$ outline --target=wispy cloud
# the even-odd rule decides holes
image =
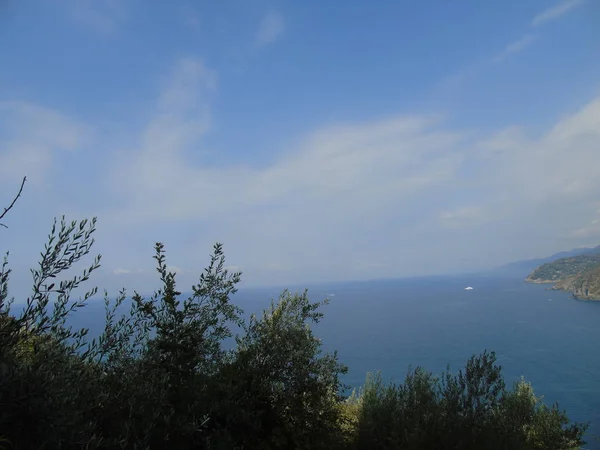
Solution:
[[[0,102],[0,132],[3,138],[0,142],[0,174],[3,180],[13,182],[26,174],[30,177],[30,185],[42,183],[50,173],[60,152],[71,152],[82,148],[89,142],[90,128],[56,111],[24,102]]]
[[[537,39],[537,35],[533,34],[529,34],[524,36],[520,39],[513,42],[507,45],[503,51],[492,60],[495,62],[499,62],[503,60],[508,56],[515,53],[522,51],[528,47]]]
[[[275,42],[283,33],[285,29],[285,23],[282,14],[275,12],[269,12],[261,21],[256,37],[256,44],[259,46],[263,46]]]
[[[114,34],[118,29],[128,18],[128,13],[127,6],[129,0],[66,0],[65,4],[71,17],[86,27],[103,34]]]
[[[399,198],[405,193],[414,192],[443,181],[451,169],[453,157],[448,150],[460,140],[460,135],[441,131],[426,133],[439,119],[432,117],[397,117],[372,123],[353,126],[336,126],[317,131],[283,154],[279,162],[261,170],[244,167],[235,167],[225,170],[194,164],[189,155],[190,147],[201,153],[201,136],[209,131],[208,124],[200,126],[209,110],[208,104],[197,103],[195,112],[178,116],[173,111],[166,113],[167,120],[160,114],[148,124],[143,133],[143,146],[137,150],[131,161],[123,166],[128,168],[126,173],[114,172],[114,183],[121,183],[120,189],[129,192],[133,201],[118,216],[119,220],[139,220],[142,215],[151,220],[165,218],[177,220],[198,219],[221,213],[229,214],[241,207],[245,210],[255,207],[287,207],[287,198],[300,195],[305,201],[333,201],[337,208],[349,200],[348,194],[372,203],[374,208],[384,208],[383,196],[392,193]],[[200,83],[188,90],[188,97],[196,97],[204,84]],[[192,197],[197,208],[188,208]],[[390,178],[381,176],[394,173],[396,177]]]
[[[110,177],[109,183],[117,192],[123,189],[131,189],[129,198],[139,205],[141,209],[148,211],[154,208],[147,202],[151,200],[147,194],[152,192],[157,202],[156,207],[161,208],[165,204],[171,204],[170,210],[188,207],[168,199],[177,191],[185,195],[190,183],[201,183],[193,178],[202,174],[195,172],[186,158],[186,153],[194,150],[197,158],[200,154],[200,140],[210,128],[211,116],[209,96],[216,86],[216,73],[205,66],[200,59],[184,58],[178,61],[157,100],[154,116],[144,127],[137,139],[139,144],[136,148],[117,155],[118,163]],[[135,184],[141,180],[149,191],[145,192]],[[132,173],[129,168],[135,168]]]
[[[506,240],[512,223],[532,230],[539,226],[537,215],[554,218],[557,204],[565,211],[578,201],[585,205],[600,193],[600,158],[596,146],[599,141],[600,100],[596,100],[578,113],[563,120],[539,138],[530,138],[522,127],[509,128],[473,141],[469,133],[446,128],[440,117],[413,115],[394,117],[369,123],[332,126],[316,130],[283,151],[276,162],[262,167],[230,166],[213,168],[192,155],[202,151],[202,132],[188,139],[185,123],[196,120],[198,110],[183,114],[168,126],[156,128],[152,134],[162,139],[147,139],[127,168],[127,177],[120,173],[110,183],[117,183],[120,192],[128,192],[127,201],[114,217],[124,227],[145,223],[216,221],[218,230],[213,233],[245,254],[238,262],[249,273],[282,273],[272,266],[274,260],[291,276],[298,271],[330,271],[334,267],[362,267],[360,261],[376,259],[390,270],[397,266],[392,255],[412,246],[414,242],[468,230],[484,242],[490,226]],[[376,253],[370,247],[402,222],[402,236],[396,236],[394,248]],[[578,223],[561,219],[553,222],[553,234],[569,237]],[[445,200],[468,197],[485,195],[486,201],[464,201],[452,208],[443,205]],[[187,93],[193,97],[207,85],[199,81]],[[402,210],[422,211],[411,219],[403,218]],[[318,226],[308,226],[306,217],[317,218]],[[149,124],[144,134],[157,125],[155,121]],[[348,241],[354,242],[352,252],[347,251]],[[202,104],[200,110],[209,110],[209,104]],[[204,70],[196,73],[203,79]]]
[[[139,276],[143,274],[145,274],[145,270],[141,268],[136,269],[136,270],[131,269],[127,269],[120,267],[115,268],[117,269],[112,270],[111,274],[115,276]],[[174,271],[169,268],[170,271],[176,273],[181,271],[181,269],[175,268],[179,270],[175,271]]]
[[[533,18],[531,23],[533,27],[536,27],[547,22],[558,19],[571,10],[583,4],[586,0],[565,0],[561,2],[537,15]],[[502,61],[512,54],[514,54],[522,51],[529,47],[538,37],[538,35],[534,33],[530,33],[517,40],[508,44],[503,51],[493,58],[493,62],[497,63]]]
[[[571,10],[583,4],[586,0],[565,0],[542,12],[535,16],[532,20],[532,26],[538,26],[550,21],[555,20],[559,18]]]
[[[171,75],[170,79],[161,94],[158,101],[158,105],[161,111],[166,112],[185,112],[191,109],[201,107],[207,104],[207,100],[205,96],[208,92],[216,90],[217,76],[215,72],[207,68],[201,60],[194,58],[184,58],[179,60]]]
[[[151,276],[149,252],[154,241],[164,239],[169,253],[173,250],[178,267],[201,268],[207,251],[216,240],[225,242],[230,264],[244,268],[246,279],[258,284],[406,275],[445,271],[457,265],[455,257],[439,257],[442,246],[446,255],[461,255],[461,260],[492,265],[547,249],[549,239],[565,238],[563,245],[587,245],[594,238],[600,192],[600,97],[539,134],[530,134],[525,125],[474,134],[451,126],[437,115],[406,114],[369,122],[323,126],[308,132],[303,139],[284,145],[274,161],[260,165],[210,164],[203,138],[211,131],[210,114],[211,95],[215,92],[217,75],[196,58],[186,58],[176,63],[142,129],[132,131],[125,141],[137,143],[132,146],[116,145],[123,150],[105,156],[109,165],[94,175],[102,184],[87,183],[85,207],[94,210],[102,205],[110,205],[102,215],[97,250],[106,255],[107,267],[148,269],[140,277]],[[177,271],[182,283],[194,282],[195,271]],[[78,141],[64,138],[63,146],[75,148]],[[115,143],[98,142],[99,148],[111,147]],[[58,162],[68,162],[67,158],[59,151]],[[128,275],[138,277],[132,269]]]

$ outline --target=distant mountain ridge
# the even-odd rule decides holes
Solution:
[[[548,257],[517,261],[504,265],[495,270],[502,272],[520,273],[524,276],[533,271],[540,266],[547,263],[553,262],[560,259],[589,254],[600,254],[600,245],[595,247],[588,247],[573,249],[569,251],[559,252]]]

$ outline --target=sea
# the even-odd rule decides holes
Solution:
[[[307,286],[310,298],[315,301],[329,297],[330,303],[322,308],[325,317],[315,328],[315,333],[321,338],[326,351],[337,350],[341,361],[350,369],[342,381],[349,386],[358,387],[364,383],[367,372],[380,372],[385,379],[401,382],[410,368],[419,366],[438,374],[449,365],[452,372],[461,369],[471,355],[494,350],[508,386],[524,376],[548,406],[558,402],[560,408],[565,409],[572,420],[591,423],[586,438],[586,449],[600,449],[600,441],[593,437],[600,435],[600,303],[574,300],[569,293],[549,290],[547,285],[528,284],[519,276],[484,274],[464,276],[423,277],[409,279],[332,283]],[[284,288],[242,288],[231,300],[249,313],[260,313]],[[73,325],[89,327],[92,334],[103,325],[103,304],[91,302],[90,307],[80,309],[73,318]],[[294,292],[302,291],[304,287],[289,287]]]

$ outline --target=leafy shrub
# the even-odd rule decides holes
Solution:
[[[409,371],[403,384],[384,384],[380,374],[368,375],[365,385],[359,394],[353,396],[350,403],[356,407],[356,448],[415,449],[524,449],[568,449],[584,444],[582,437],[588,425],[583,424],[569,424],[568,417],[555,406],[547,408],[534,393],[531,385],[522,380],[510,390],[506,389],[494,352],[485,352],[469,359],[464,369],[454,375],[447,369],[439,378],[420,368]]]
[[[346,372],[346,368],[338,362],[336,354],[321,354],[321,342],[313,335],[309,324],[320,320],[323,314],[316,310],[326,302],[310,303],[306,292],[300,295],[284,291],[276,302],[258,318],[252,315],[245,335],[237,338],[237,349],[230,363],[224,370],[236,399],[239,415],[230,411],[222,420],[229,423],[238,436],[245,436],[245,444],[255,448],[288,448],[307,449],[332,448],[339,443],[339,436],[334,432],[339,428],[340,414],[338,391],[341,387],[339,375]]]
[[[253,316],[247,324],[240,319],[242,311],[230,302],[240,278],[240,273],[228,274],[221,244],[215,245],[210,261],[189,298],[183,300],[176,287],[175,274],[168,272],[163,244],[156,244],[155,257],[162,288],[147,299],[134,292],[129,313],[117,317],[116,311],[128,300],[124,290],[112,304],[105,293],[106,314],[105,328],[99,339],[86,340],[87,330],[72,330],[66,319],[97,293],[94,287],[82,299],[70,301],[71,293],[81,286],[100,265],[100,255],[82,273],[58,282],[54,281],[64,272],[70,272],[91,250],[96,221],[68,222],[63,219],[58,227],[55,222],[38,269],[33,271],[34,289],[22,313],[16,317],[10,314],[12,301],[7,301],[9,274],[6,261],[0,275],[0,433],[19,448],[177,448],[330,448],[338,441],[339,396],[339,375],[345,371],[335,355],[321,354],[320,341],[313,336],[309,324],[321,318],[320,303],[310,303],[306,294],[298,295],[285,292],[259,320]],[[246,331],[237,341],[237,349],[228,352],[222,349],[222,342],[231,336],[231,323]]]

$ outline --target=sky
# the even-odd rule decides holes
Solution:
[[[26,175],[25,191],[0,228],[0,252],[10,251],[11,293],[20,298],[30,290],[30,269],[36,265],[55,216],[72,220],[99,217],[94,252],[102,254],[102,267],[92,281],[113,293],[121,287],[144,292],[157,286],[152,254],[154,242],[164,242],[169,265],[184,289],[197,281],[215,242],[223,242],[229,269],[242,271],[242,287],[417,276],[479,270],[576,247],[600,245],[600,4],[599,0],[408,1],[170,0],[0,0],[0,205],[7,205]]]

